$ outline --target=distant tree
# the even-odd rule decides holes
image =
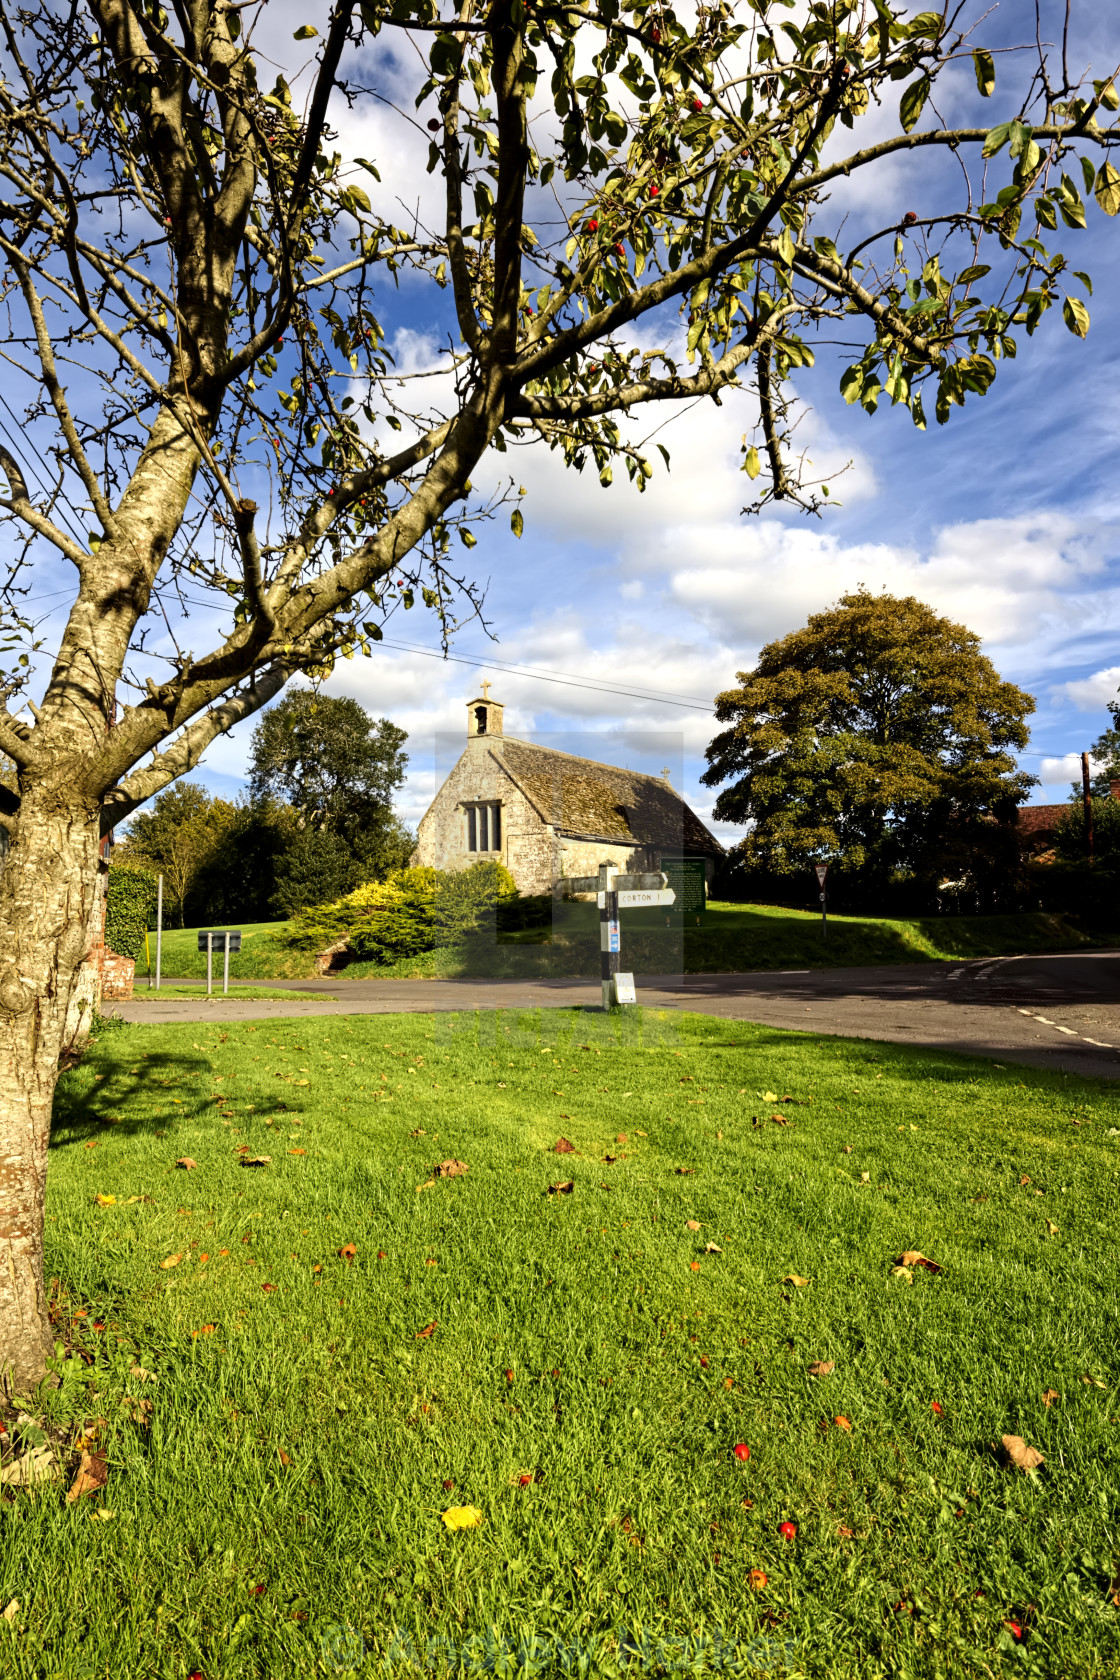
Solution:
[[[286,912],[348,892],[359,880],[380,878],[406,863],[415,841],[393,812],[392,797],[403,781],[407,755],[402,749],[408,734],[386,719],[374,720],[355,699],[327,696],[314,689],[294,690],[264,713],[253,732],[250,786],[254,797],[282,800],[293,808],[301,828],[341,840],[354,865],[351,880],[317,898],[301,898]],[[317,869],[338,870],[339,847],[307,841],[298,860],[281,866],[280,875],[290,881]],[[292,898],[278,879],[277,890]]]
[[[1114,780],[1120,780],[1120,700],[1108,703],[1107,709],[1112,717],[1112,725],[1104,730],[1090,749],[1091,762],[1096,766],[1090,778],[1091,793],[1094,799],[1108,799],[1111,795],[1110,783]],[[1071,800],[1079,802],[1083,800],[1083,785],[1080,779],[1071,785]]]
[[[223,825],[209,854],[192,883],[186,909],[193,924],[231,925],[241,921],[260,922],[275,914],[272,903],[282,862],[299,833],[295,813],[286,805],[268,798],[256,799],[241,794],[233,807],[229,821]]]
[[[861,589],[809,620],[806,627],[764,647],[753,670],[738,673],[741,686],[717,696],[717,717],[729,725],[708,747],[707,785],[727,785],[713,807],[719,820],[753,825],[737,849],[745,866],[791,875],[818,861],[841,860],[845,869],[879,881],[902,875],[935,874],[949,855],[960,856],[962,832],[985,816],[1008,820],[1036,779],[1018,770],[1009,749],[1024,748],[1030,736],[1024,720],[1034,709],[1033,697],[999,677],[974,634],[916,599],[871,594]]]
[[[151,807],[132,816],[120,861],[133,859],[165,874],[167,900],[177,906],[179,926],[184,926],[184,906],[194,883],[213,858],[225,833],[236,821],[237,809],[231,802],[212,797],[202,785],[184,780],[172,784],[155,798]]]
[[[341,898],[359,885],[363,877],[361,866],[344,839],[330,830],[307,828],[294,832],[276,862],[274,887],[269,900],[269,908],[273,915],[289,918],[305,909]]]

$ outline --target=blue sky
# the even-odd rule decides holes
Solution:
[[[492,457],[492,482],[510,473],[527,488],[524,537],[514,540],[505,514],[479,532],[469,563],[488,584],[486,604],[494,641],[475,625],[457,635],[453,652],[484,667],[447,663],[392,644],[437,649],[437,627],[421,609],[395,617],[373,659],[343,663],[326,686],[407,728],[412,761],[401,813],[415,823],[433,793],[438,769],[465,731],[465,704],[486,674],[506,708],[506,730],[658,772],[666,764],[702,815],[715,795],[697,784],[712,733],[711,700],[760,649],[857,585],[916,595],[977,631],[1000,673],[1032,691],[1039,704],[1024,765],[1042,779],[1034,800],[1065,799],[1076,755],[1109,723],[1105,705],[1120,685],[1120,509],[1116,484],[1120,304],[1113,281],[1120,227],[1090,207],[1088,232],[1064,231],[1060,248],[1097,280],[1089,338],[1076,340],[1053,309],[1032,341],[1020,332],[1020,359],[1003,365],[991,394],[919,434],[903,408],[867,415],[842,403],[837,378],[852,356],[826,346],[797,389],[805,407],[798,434],[817,467],[827,471],[841,505],[817,521],[795,513],[742,518],[750,487],[740,468],[739,440],[757,418],[745,394],[679,414],[644,415],[629,431],[637,439],[656,426],[673,459],[640,497],[621,472],[608,490],[538,448]],[[401,134],[384,106],[363,102],[338,118],[343,150],[379,161],[384,205],[431,201],[422,140]],[[896,163],[846,190],[846,237],[936,203],[960,202],[956,176],[927,158]],[[448,305],[408,279],[379,298],[382,323],[402,369],[433,367]],[[214,746],[196,777],[227,797],[242,786],[251,724]],[[1106,75],[1103,35],[1120,35],[1095,6],[1075,5],[1078,62]],[[412,69],[383,45],[363,56],[362,77],[402,99]],[[280,62],[308,8],[282,0],[268,10]],[[650,695],[643,699],[553,683],[499,669],[499,662]],[[962,69],[945,86],[950,116],[978,105],[970,74]],[[1014,113],[1003,96],[1005,60],[1000,60],[1001,87],[980,114],[992,124]],[[1027,7],[996,7],[995,26],[1009,42]]]

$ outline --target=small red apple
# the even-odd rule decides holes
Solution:
[[[911,211],[907,211],[903,219],[905,224],[909,226],[915,224],[918,219],[917,213]]]
[[[693,98],[692,105],[693,110],[698,112],[703,110],[703,104],[699,98]]]
[[[784,1521],[779,1525],[778,1532],[779,1536],[785,1539],[790,1540],[795,1538],[798,1532],[797,1525],[790,1521]]]
[[[1003,1624],[1012,1635],[1017,1642],[1021,1640],[1023,1635],[1023,1631],[1021,1625],[1016,1621],[1012,1619],[1007,1619]]]
[[[651,197],[655,197],[659,196],[659,188],[656,184],[651,187]]]
[[[531,1484],[533,1480],[532,1474],[524,1474],[519,1477],[519,1486],[523,1487]]]
[[[525,305],[525,312],[529,317],[533,316],[534,312],[532,305]]]
[[[593,218],[587,222],[587,230],[591,233],[597,232],[599,227],[599,223],[597,219]]]
[[[749,1460],[750,1456],[750,1448],[746,1444],[740,1443],[735,1445],[734,1449],[734,1456],[740,1461],[745,1462]]]
[[[454,1482],[450,1479],[445,1479],[442,1483],[443,1491],[451,1491],[454,1487]]]
[[[659,44],[661,40],[661,31],[655,26],[651,31],[651,38],[654,44]]]
[[[622,244],[617,241],[614,246],[614,250],[617,256],[621,259],[625,257],[625,250]]]

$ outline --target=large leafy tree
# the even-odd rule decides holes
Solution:
[[[921,876],[960,851],[961,828],[981,818],[1009,818],[1036,778],[1018,770],[1011,750],[1027,746],[1026,718],[1035,708],[1031,695],[1001,679],[980,649],[980,638],[916,599],[860,591],[809,619],[807,626],[763,648],[753,670],[739,673],[739,687],[717,696],[717,717],[729,725],[710,745],[705,783],[724,786],[714,806],[717,818],[753,825],[738,850],[742,863],[781,873],[805,872],[812,863],[840,861],[847,870],[881,881],[902,874]]]
[[[22,440],[0,450],[11,530],[2,749],[17,764],[17,787],[0,795],[12,846],[0,885],[0,1151],[5,1161],[0,1305],[3,1363],[22,1384],[40,1373],[47,1336],[42,1284],[42,1202],[51,1102],[68,1009],[89,943],[100,833],[194,766],[214,738],[276,697],[292,673],[324,674],[339,655],[371,648],[390,609],[422,600],[450,628],[471,581],[450,558],[452,536],[495,509],[470,488],[488,452],[535,440],[607,478],[619,462],[643,485],[652,465],[624,428],[626,414],[749,388],[759,424],[743,455],[760,497],[816,502],[785,453],[787,379],[811,366],[816,333],[858,341],[844,390],[852,401],[906,403],[919,423],[987,390],[1000,364],[1056,304],[1078,335],[1089,327],[1084,293],[1053,238],[1082,226],[1092,195],[1108,215],[1120,208],[1112,82],[1078,81],[1059,0],[1043,0],[1036,45],[1003,57],[982,0],[912,14],[891,0],[727,1],[680,15],[662,1],[458,0],[312,0],[298,32],[313,60],[297,98],[279,76],[268,8],[251,0],[51,0],[32,8],[0,0],[0,275],[8,337],[4,400],[21,409]],[[401,130],[426,123],[443,209],[431,226],[370,207],[377,161],[341,157],[329,128],[387,35],[397,64],[416,63],[416,114],[397,109]],[[449,331],[445,382],[395,382],[377,312],[383,281],[407,269]],[[887,192],[883,225],[849,248],[834,188],[908,155],[957,161],[933,196],[905,215]],[[72,602],[46,677],[19,693],[32,661],[18,592],[55,557],[68,568]],[[977,109],[948,124],[938,115],[938,84],[961,60],[975,77]]]
[[[357,701],[300,687],[267,709],[253,731],[250,786],[254,797],[281,800],[294,809],[305,843],[295,844],[276,907],[288,915],[310,904],[341,896],[361,880],[378,877],[405,864],[415,841],[393,812],[392,797],[403,781],[408,755],[402,750],[408,734],[385,718],[374,720]]]

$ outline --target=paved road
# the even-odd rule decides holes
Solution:
[[[649,1007],[687,1010],[785,1028],[938,1047],[986,1057],[1120,1080],[1120,950],[980,960],[976,962],[743,974],[638,977],[639,999]],[[114,1005],[111,1011],[133,1022],[163,1022],[290,1017],[598,1005],[599,983],[591,980],[323,980],[275,983],[281,988],[309,993],[308,1001],[188,1000]]]

